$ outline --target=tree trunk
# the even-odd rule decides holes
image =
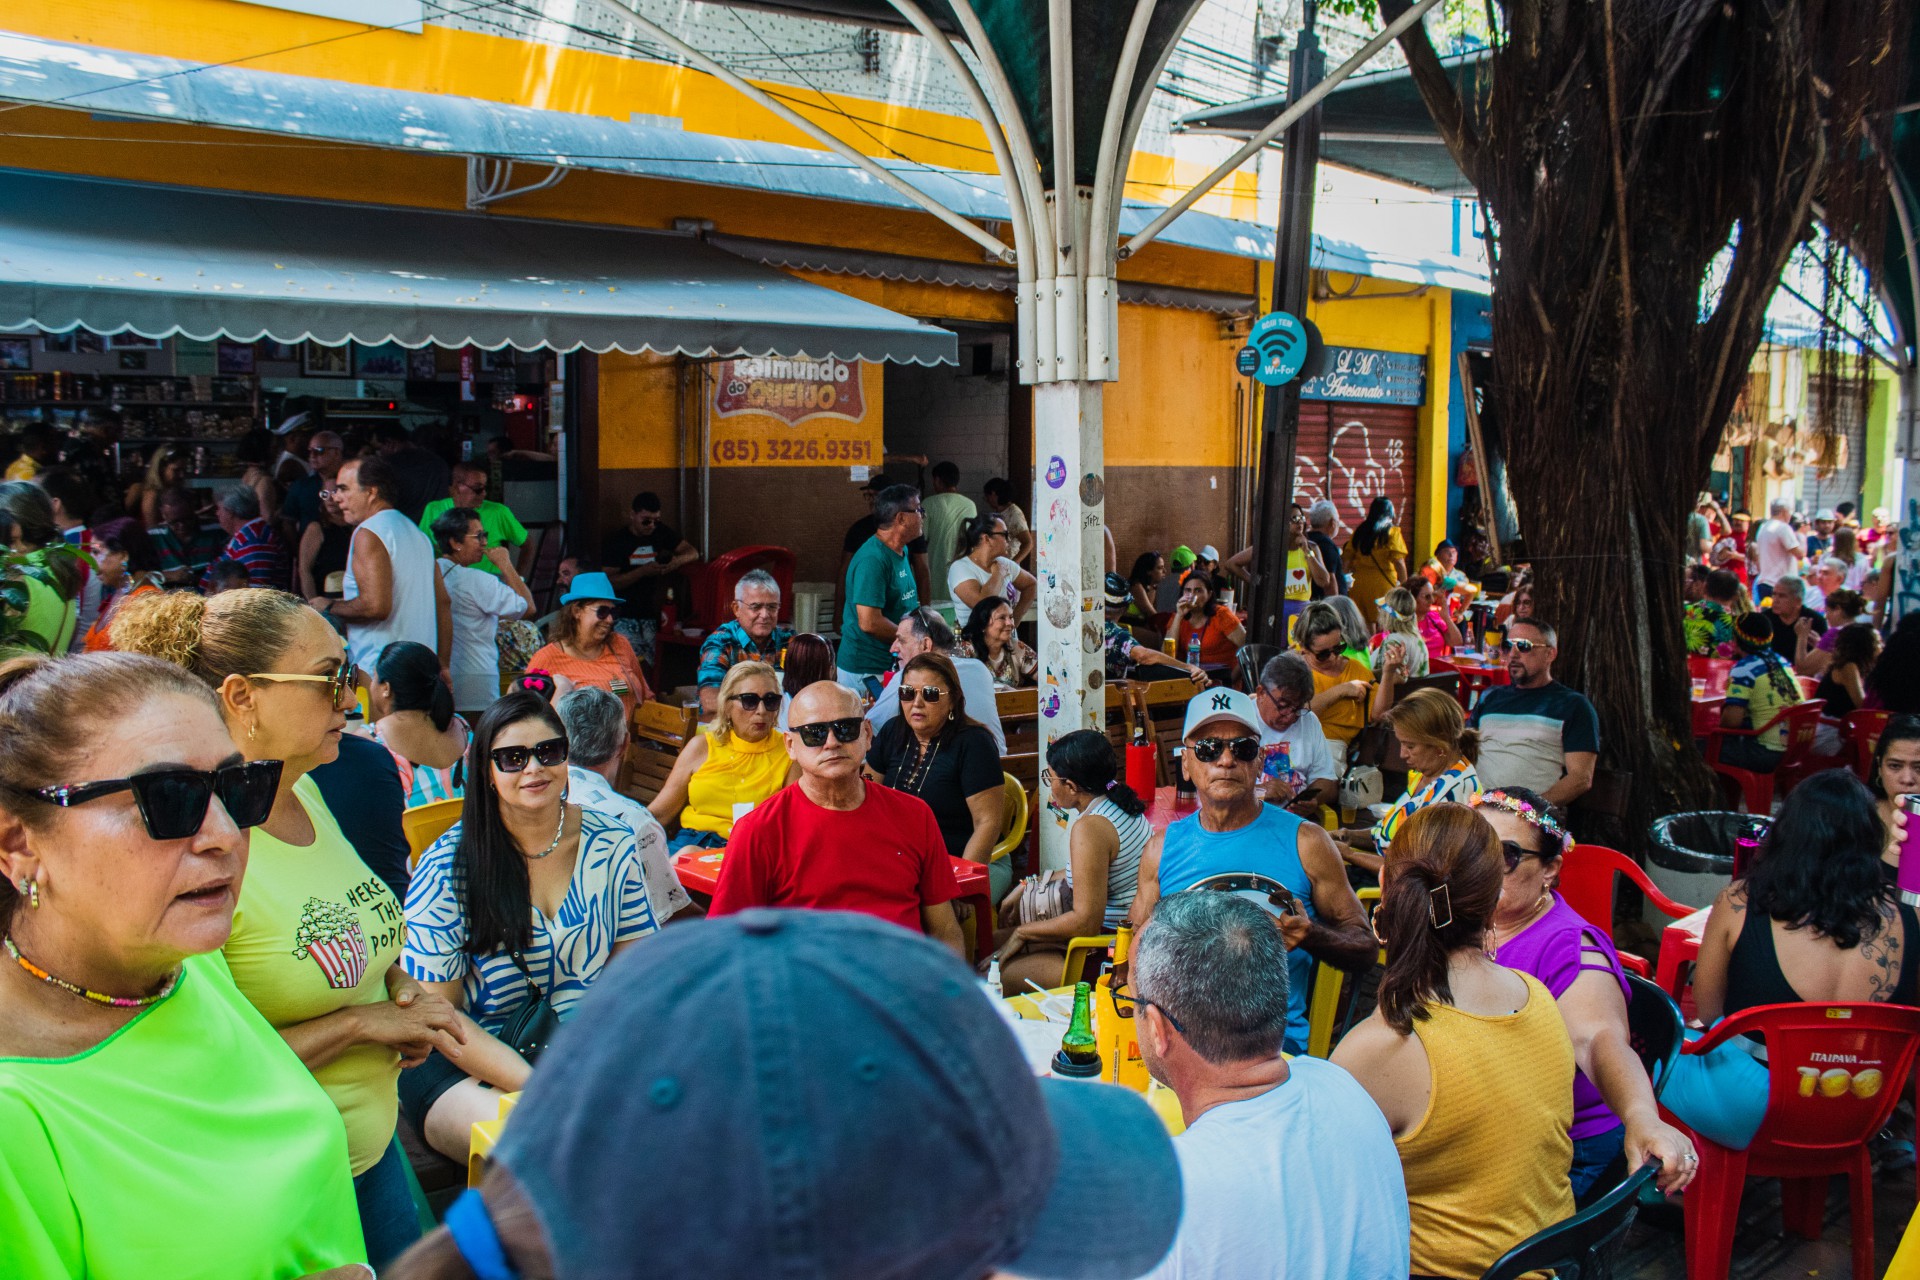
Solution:
[[[1633,776],[1624,839],[1641,843],[1654,814],[1719,802],[1712,780],[1692,744],[1681,605],[1686,521],[1761,337],[1766,307],[1791,247],[1809,231],[1815,197],[1841,191],[1850,217],[1871,215],[1871,196],[1858,186],[1863,121],[1892,102],[1907,15],[1897,0],[1506,0],[1506,36],[1464,98],[1446,77],[1421,27],[1401,39],[1417,84],[1461,168],[1475,182],[1493,230],[1492,399],[1507,438],[1509,475],[1534,576],[1535,613],[1559,629],[1558,677],[1589,695],[1602,719],[1602,767]],[[1380,0],[1388,19],[1407,8],[1405,0]],[[1720,288],[1702,293],[1712,267]]]

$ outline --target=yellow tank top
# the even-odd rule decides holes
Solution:
[[[750,743],[731,733],[725,740],[707,730],[708,757],[688,781],[688,802],[679,819],[683,828],[713,832],[724,837],[731,835],[734,804],[765,802],[785,781],[791,764],[783,733],[773,732],[759,743]]]
[[[1474,1279],[1517,1243],[1575,1212],[1569,1181],[1572,1151],[1574,1052],[1559,1010],[1546,986],[1523,973],[1528,992],[1527,1005],[1512,1015],[1482,1017],[1439,1004],[1429,1005],[1430,1018],[1413,1023],[1429,1062],[1431,1084],[1427,1111],[1417,1126],[1395,1141],[1403,1162],[1411,1219],[1411,1272],[1424,1275]]]

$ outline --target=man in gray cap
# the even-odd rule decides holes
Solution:
[[[477,1276],[609,1280],[644,1277],[753,1280],[786,1275],[821,1280],[977,1280],[1003,1270],[1033,1280],[1122,1280],[1148,1272],[1168,1251],[1181,1216],[1180,1173],[1164,1127],[1135,1092],[1032,1075],[1017,1044],[968,971],[934,943],[857,914],[756,910],[665,932],[612,965],[554,1040],[505,1128],[485,1183],[456,1200],[441,1227],[390,1269],[393,1280],[455,1274],[460,1260]]]

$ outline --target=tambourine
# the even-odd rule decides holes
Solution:
[[[1276,917],[1284,913],[1300,914],[1300,908],[1293,892],[1285,885],[1268,877],[1252,873],[1224,873],[1205,878],[1190,886],[1188,891],[1207,891],[1232,893],[1247,899]]]

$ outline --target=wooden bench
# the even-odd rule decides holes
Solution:
[[[673,768],[679,753],[697,731],[699,709],[649,701],[639,705],[634,712],[620,787],[624,793],[647,805],[658,795]]]
[[[1145,729],[1148,740],[1156,749],[1156,771],[1158,785],[1170,785],[1175,781],[1174,750],[1180,746],[1187,705],[1198,692],[1193,683],[1185,679],[1131,682],[1136,723]]]

